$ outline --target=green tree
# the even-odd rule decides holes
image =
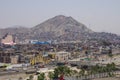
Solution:
[[[29,80],[33,80],[33,75],[30,75],[29,78]]]
[[[108,55],[111,59],[113,56],[113,54],[108,54]]]
[[[63,74],[64,75],[68,76],[71,75],[71,71],[69,67],[65,66],[58,66],[58,67],[54,69],[54,78],[58,78],[58,76]]]
[[[51,80],[53,80],[54,76],[54,73],[53,72],[49,72],[48,75],[50,79]]]
[[[44,80],[45,78],[45,74],[44,73],[40,73],[38,76],[38,80]]]
[[[81,69],[80,73],[79,71],[79,76],[84,76],[85,74],[85,70],[83,69]]]

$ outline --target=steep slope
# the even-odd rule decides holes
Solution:
[[[57,15],[59,16],[56,16],[38,25],[34,27],[33,27],[31,31],[34,32],[31,34],[34,34],[34,37],[38,37],[36,36],[43,38],[53,39],[57,38],[61,36],[68,35],[66,34],[70,35],[68,34],[74,34],[72,35],[79,33],[77,34],[88,33],[92,33],[93,31],[89,29],[83,24],[78,22],[74,19],[72,17],[68,17],[61,15]]]
[[[11,34],[16,37],[21,41],[24,41],[29,39],[36,40],[46,41],[50,40],[67,41],[79,40],[83,40],[83,41],[87,39],[89,40],[89,39],[93,40],[91,39],[96,39],[109,41],[116,42],[120,42],[120,36],[116,35],[117,34],[107,33],[98,33],[93,31],[88,28],[83,24],[77,21],[71,17],[67,17],[62,15],[57,15],[59,16],[56,16],[47,20],[42,23],[35,26],[31,28],[27,28],[19,26],[10,28],[2,29],[0,29],[0,38],[1,38],[8,33],[9,34]]]

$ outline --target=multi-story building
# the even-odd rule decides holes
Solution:
[[[0,52],[0,62],[3,63],[11,63],[11,56],[14,54],[9,52],[8,53],[4,52]]]

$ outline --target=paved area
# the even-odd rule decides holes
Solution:
[[[21,73],[23,74],[10,75],[8,75],[0,76],[0,80],[18,80],[21,76],[23,79],[30,76],[25,74]]]

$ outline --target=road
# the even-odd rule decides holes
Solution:
[[[31,69],[27,70],[12,70],[0,71],[0,76],[9,75],[19,74],[24,73],[25,74],[27,72],[35,72],[37,70],[35,69]]]

